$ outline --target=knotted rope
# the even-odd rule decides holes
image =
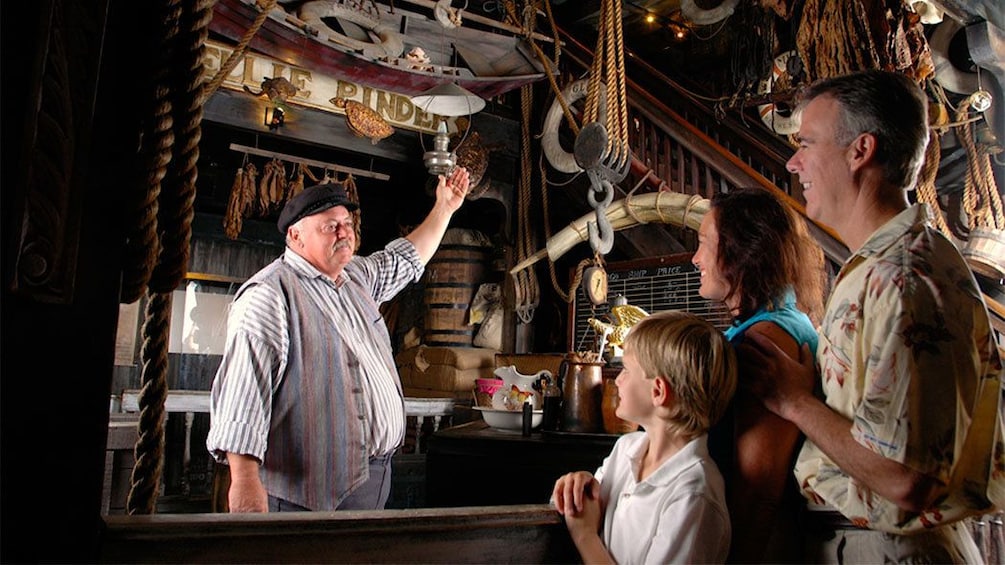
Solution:
[[[553,42],[555,50],[554,57],[550,60],[538,44],[532,40],[533,29],[524,29],[523,33],[535,55],[541,63],[553,93],[563,110],[563,114],[569,127],[575,135],[579,133],[579,125],[573,115],[568,103],[565,99],[554,75],[552,68],[558,68],[561,52],[561,39],[554,21],[549,0],[544,0],[547,16],[550,23],[553,36]],[[513,0],[504,0],[503,4],[507,15],[507,22],[513,25],[521,25],[523,20],[518,16]]]
[[[979,149],[975,142],[972,121],[965,119],[969,111],[969,102],[962,103],[956,117],[957,125],[957,136],[967,155],[967,165],[963,203],[964,211],[968,214],[970,230],[981,227],[1005,231],[1005,218],[1001,197],[996,188],[988,152]]]

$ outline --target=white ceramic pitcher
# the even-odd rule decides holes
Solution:
[[[493,396],[492,403],[494,409],[520,410],[527,397],[531,399],[534,409],[538,410],[542,409],[542,395],[535,387],[542,377],[552,378],[550,370],[543,369],[533,374],[520,374],[514,365],[502,367],[496,368],[493,374],[503,380],[504,384]]]

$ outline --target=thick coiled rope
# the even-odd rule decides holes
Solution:
[[[941,158],[941,144],[939,136],[931,131],[929,143],[926,149],[924,164],[918,178],[916,192],[918,202],[927,204],[930,208],[934,226],[948,237],[952,237],[952,233],[945,219],[938,201],[937,192],[935,183]]]
[[[174,137],[169,77],[172,54],[168,48],[177,34],[182,9],[178,3],[166,1],[150,10],[151,17],[144,27],[154,35],[152,50],[159,56],[150,67],[150,77],[147,85],[148,107],[144,122],[138,135],[138,169],[133,181],[133,193],[136,197],[130,206],[130,217],[137,218],[128,233],[124,254],[122,284],[120,299],[122,303],[132,303],[142,297],[149,282],[159,254],[159,241],[157,220],[161,185],[171,159]]]
[[[149,171],[147,177],[152,184],[138,187],[141,192],[145,189],[150,196],[151,207],[143,210],[142,223],[136,227],[143,229],[143,240],[148,246],[135,251],[144,253],[149,268],[139,269],[144,278],[131,280],[130,295],[122,297],[130,302],[134,292],[145,292],[155,270],[162,245],[159,236],[161,230],[159,213],[162,191],[172,157],[175,138],[174,128],[171,66],[173,62],[175,45],[179,34],[183,8],[181,2],[168,0],[158,5],[161,26],[154,25],[149,29],[161,31],[157,62],[153,69],[154,81],[153,95],[157,111],[146,131],[156,134],[150,137],[145,133],[141,140],[141,158],[149,156],[154,161],[141,164]],[[142,329],[143,341],[141,352],[142,365],[138,438],[134,448],[135,463],[131,476],[131,484],[126,503],[127,514],[152,514],[155,509],[163,467],[165,403],[167,393],[164,375],[166,371],[166,350],[160,355],[161,343],[166,341],[167,330],[160,331],[157,325],[150,323],[151,317],[161,317],[158,301],[147,294],[146,314]],[[148,149],[145,145],[148,140],[153,143]]]
[[[203,71],[203,53],[215,0],[166,0],[161,7],[157,25],[150,26],[161,31],[158,65],[154,69],[153,94],[155,117],[148,129],[156,135],[142,137],[140,151],[147,173],[142,177],[151,182],[147,187],[142,218],[137,226],[134,250],[138,253],[141,241],[147,242],[145,253],[150,269],[137,269],[143,276],[130,278],[129,293],[123,293],[123,299],[131,298],[145,286],[147,299],[142,333],[139,438],[134,449],[135,461],[126,508],[129,514],[149,514],[154,512],[163,468],[165,405],[167,394],[168,342],[172,293],[184,279],[188,263],[196,186],[204,90],[201,82]]]
[[[967,119],[969,112],[969,100],[961,105],[956,117],[959,124],[956,129],[958,138],[968,157],[963,201],[964,209],[968,216],[971,230],[980,227],[998,230],[1005,230],[1005,217],[1001,197],[997,190],[991,166],[989,154],[978,147],[975,142],[972,121]]]

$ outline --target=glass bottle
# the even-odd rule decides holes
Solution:
[[[560,428],[560,418],[562,410],[562,395],[561,390],[556,381],[554,376],[545,375],[541,378],[545,381],[542,393],[543,403],[543,412],[542,431],[558,431]]]

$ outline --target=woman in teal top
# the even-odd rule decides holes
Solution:
[[[812,352],[816,351],[818,340],[818,335],[814,325],[809,316],[797,307],[795,293],[792,288],[787,288],[777,302],[773,303],[773,307],[764,306],[758,309],[754,314],[742,321],[736,317],[734,324],[723,332],[730,342],[735,343],[741,338],[746,330],[754,325],[763,321],[774,323],[784,330],[800,344],[808,343]]]
[[[823,311],[823,292],[826,280],[822,250],[809,234],[801,217],[769,192],[759,189],[742,189],[715,195],[698,231],[699,246],[692,260],[700,272],[700,296],[725,303],[735,320],[724,334],[735,346],[749,331],[766,335],[787,353],[798,358],[799,347],[807,342],[814,351],[818,342],[815,327]],[[730,562],[794,562],[800,560],[796,526],[799,495],[790,478],[795,454],[803,438],[797,427],[768,411],[752,394],[743,390],[744,366],[739,366],[739,386],[730,411],[710,433],[709,447],[725,479],[732,530]]]

